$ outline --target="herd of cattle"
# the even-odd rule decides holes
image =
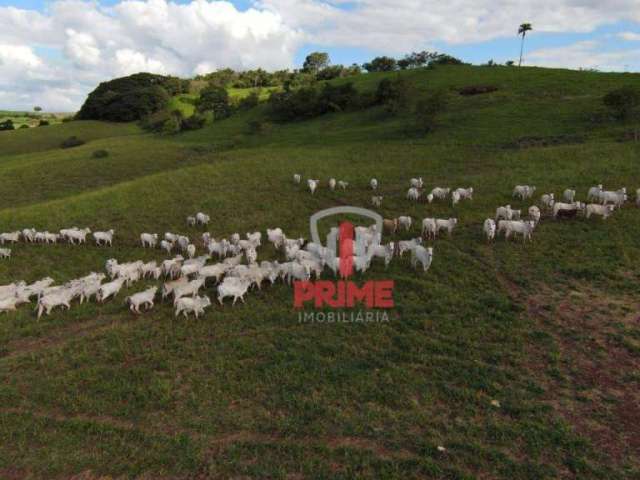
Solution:
[[[162,300],[172,299],[176,315],[193,313],[198,318],[211,303],[210,297],[200,294],[210,280],[217,285],[217,300],[222,305],[225,298],[232,297],[234,304],[252,288],[260,289],[265,281],[273,284],[279,280],[289,285],[296,280],[304,281],[319,277],[327,267],[336,276],[341,275],[340,258],[334,250],[302,238],[288,238],[281,228],[266,229],[267,239],[284,257],[285,261],[258,261],[258,248],[263,245],[261,232],[247,232],[244,239],[237,232],[228,239],[216,239],[208,232],[201,234],[201,244],[207,253],[196,258],[197,247],[188,237],[167,232],[161,240],[158,234],[142,233],[139,240],[143,248],[161,248],[169,254],[179,251],[173,258],[162,261],[120,263],[115,259],[106,260],[105,273],[93,272],[84,277],[72,280],[62,285],[54,285],[54,280],[48,277],[29,285],[23,281],[0,286],[0,313],[14,311],[19,305],[31,303],[35,298],[38,318],[58,307],[70,309],[72,300],[81,303],[92,298],[101,303],[116,296],[124,286],[129,287],[143,279],[164,280],[160,293]],[[570,218],[582,213],[587,217],[598,215],[606,218],[627,201],[627,190],[607,191],[599,184],[588,191],[586,204],[575,200],[576,190],[566,189],[557,203],[552,192],[540,196],[540,206],[532,205],[523,219],[522,211],[507,205],[497,207],[495,218],[487,218],[483,224],[483,233],[490,242],[501,232],[507,238],[521,234],[523,241],[530,240],[544,210],[555,218]],[[366,273],[375,258],[382,259],[386,268],[394,257],[401,257],[408,251],[411,255],[411,264],[415,269],[420,265],[426,273],[433,260],[433,247],[423,246],[423,238],[435,240],[439,232],[444,231],[451,235],[458,223],[457,218],[423,218],[421,226],[421,235],[413,239],[383,244],[376,225],[356,227],[352,261],[356,273]],[[95,232],[74,227],[57,233],[41,232],[32,229],[0,234],[0,244],[20,242],[53,244],[62,241],[72,244],[84,244],[91,233],[97,246],[113,244],[114,230]],[[406,198],[416,202],[423,198],[429,203],[450,199],[453,205],[463,200],[473,200],[473,188],[433,188],[426,196],[422,178],[411,178]],[[125,298],[131,312],[138,314],[153,307],[160,287],[153,286]],[[409,215],[383,221],[383,228],[395,234],[400,229],[411,231],[413,220]],[[533,198],[536,186],[518,185],[513,189],[513,197],[525,200]],[[200,212],[186,218],[189,226],[206,226],[210,221],[210,216]],[[331,190],[348,188],[348,182],[331,178],[327,184]],[[340,230],[333,226],[327,236],[327,245],[336,245]],[[314,194],[320,184],[319,180],[307,179],[308,190]],[[384,196],[372,195],[371,202],[374,207],[381,207]],[[380,183],[374,178],[369,181],[369,188],[376,194]],[[0,258],[10,258],[11,249],[0,247]],[[295,173],[294,182],[300,185],[303,176]],[[640,188],[636,192],[636,203],[640,208]],[[211,264],[206,263],[215,255],[219,262]]]

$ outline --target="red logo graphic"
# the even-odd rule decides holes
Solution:
[[[390,279],[382,281],[368,281],[360,286],[351,281],[298,281],[294,282],[294,308],[303,308],[307,302],[312,302],[317,309],[326,306],[334,308],[354,307],[358,302],[362,302],[367,308],[394,308],[393,295],[394,282]],[[339,268],[342,278],[347,278],[353,276],[354,264],[354,227],[352,223],[344,221],[339,225],[339,243],[340,247]]]

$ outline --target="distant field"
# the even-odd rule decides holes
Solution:
[[[432,243],[435,261],[427,274],[410,269],[408,255],[385,268],[377,261],[365,278],[395,280],[395,304],[389,323],[299,324],[290,288],[279,283],[248,294],[246,304],[214,306],[202,318],[175,319],[170,305],[159,301],[153,311],[135,318],[126,308],[123,298],[155,282],[139,283],[104,305],[86,303],[35,321],[33,305],[0,317],[0,478],[68,478],[82,473],[87,477],[141,478],[514,479],[640,479],[640,312],[640,210],[633,203],[639,183],[640,143],[621,141],[630,126],[591,118],[602,109],[601,96],[613,87],[640,83],[639,75],[522,68],[447,67],[403,73],[415,88],[416,99],[435,89],[447,89],[451,102],[434,132],[421,138],[406,133],[407,114],[389,118],[380,107],[288,124],[267,122],[264,104],[193,132],[172,136],[150,136],[131,123],[72,122],[45,128],[0,133],[0,232],[27,227],[53,231],[74,225],[116,230],[114,247],[16,245],[11,260],[0,260],[0,285],[50,276],[60,283],[104,268],[105,260],[164,260],[162,252],[137,247],[140,232],[179,232],[197,240],[204,229],[186,227],[185,216],[208,211],[214,238],[280,226],[290,237],[309,236],[309,215],[337,204],[370,207],[369,178],[379,178],[383,217],[413,216],[414,230],[386,236],[385,241],[417,237],[422,217],[457,217],[460,223],[450,239],[443,236]],[[526,210],[531,203],[511,198],[514,184],[537,185],[536,195],[576,188],[580,200],[598,182],[612,189],[627,186],[632,201],[609,219],[542,220],[530,244],[500,240],[488,245],[482,236],[481,223],[505,203]],[[405,198],[409,177],[422,176],[427,186],[475,187],[474,199],[452,207],[450,203],[411,203]],[[456,89],[473,84],[498,85],[496,93],[463,98]],[[315,196],[291,180],[293,173],[322,180]],[[383,73],[355,78],[358,90],[374,90]],[[333,177],[351,182],[347,191],[329,192],[326,180]],[[79,148],[62,150],[59,143],[73,134],[88,142]],[[262,134],[251,134],[246,125],[254,119],[271,124]],[[259,260],[284,258],[269,245],[259,249]],[[528,146],[525,136],[556,142],[548,147]],[[98,149],[110,152],[107,158],[92,158]]]
[[[25,125],[29,127],[37,127],[40,121],[41,120],[45,120],[52,124],[57,124],[62,122],[62,119],[73,114],[61,113],[40,113],[30,112],[8,111],[0,110],[0,123],[8,119],[12,120],[16,129]]]

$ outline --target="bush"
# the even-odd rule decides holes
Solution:
[[[252,120],[247,123],[248,129],[249,134],[261,134],[266,133],[270,131],[272,127],[271,123],[261,120]]]
[[[14,122],[10,119],[8,119],[0,123],[0,131],[6,131],[13,130],[15,129]]]
[[[71,122],[75,120],[74,116],[69,116],[62,118],[61,122],[64,123],[66,123]]]
[[[203,128],[206,123],[206,117],[200,114],[196,113],[182,120],[181,127],[183,131],[197,130]]]
[[[393,71],[397,69],[397,61],[390,57],[384,56],[374,58],[371,62],[363,64],[363,68],[369,72],[382,72]]]
[[[26,129],[30,128],[29,125],[25,124],[23,124],[18,128],[21,129]]]
[[[101,149],[103,150],[98,150],[93,152],[92,157],[96,159],[98,159],[105,158],[109,156],[109,152],[106,150]]]
[[[228,91],[223,87],[212,85],[210,85],[202,91],[200,96],[196,104],[197,111],[201,113],[207,111],[212,111],[216,120],[225,118],[231,115],[232,111],[229,99]]]
[[[470,86],[464,87],[458,90],[459,94],[465,96],[475,95],[480,94],[490,93],[498,90],[498,87],[490,85],[472,85]]]
[[[85,144],[86,142],[82,140],[75,136],[71,136],[63,141],[61,144],[61,148],[65,149],[68,148],[72,148],[80,146]]]
[[[154,132],[160,132],[162,129],[166,121],[170,119],[171,113],[167,110],[160,110],[162,111],[155,112],[149,115],[142,119],[140,125],[143,129]]]
[[[639,106],[640,106],[640,90],[631,86],[626,86],[612,91],[603,97],[603,103],[611,110],[612,110],[615,117],[621,120],[628,120],[636,114]]]
[[[394,115],[407,108],[412,94],[410,84],[402,77],[398,77],[394,79],[386,78],[380,81],[377,88],[375,99],[377,104],[384,105],[386,111],[389,113]]]
[[[161,133],[164,135],[173,135],[179,133],[181,130],[182,123],[180,118],[175,115],[170,115],[170,117],[166,120],[162,126]]]
[[[435,129],[437,116],[441,113],[446,110],[448,103],[446,93],[443,91],[436,91],[424,99],[419,101],[416,105],[414,113],[415,119],[415,129],[417,133],[425,134]]]
[[[171,96],[182,93],[183,89],[188,87],[183,81],[177,78],[145,73],[141,73],[116,79],[102,83],[90,94],[77,115],[79,120],[100,120],[120,122],[136,121],[165,108]]]
[[[248,110],[253,108],[257,106],[259,102],[259,96],[258,92],[254,91],[247,96],[241,99],[238,105],[239,109],[244,110]]]
[[[49,126],[50,124],[50,122],[46,120],[43,119],[39,121],[38,126],[40,127],[45,126]]]

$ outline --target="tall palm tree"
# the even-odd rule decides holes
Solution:
[[[523,49],[525,36],[527,31],[531,31],[533,26],[529,23],[524,23],[519,26],[518,32],[519,33],[517,34],[522,36],[521,45],[520,58],[519,62],[519,66],[521,66],[523,53]]]

